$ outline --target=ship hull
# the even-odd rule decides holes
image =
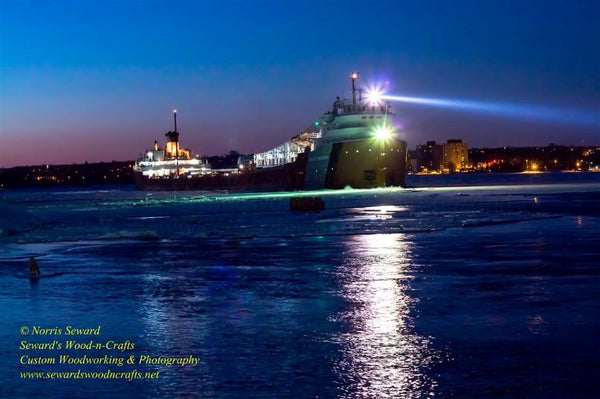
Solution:
[[[407,145],[405,141],[397,139],[390,139],[385,142],[381,142],[368,138],[363,139],[335,142],[322,145],[317,148],[315,152],[310,154],[307,166],[306,179],[304,187],[308,189],[315,189],[372,188],[398,186],[404,186],[407,167]]]
[[[401,140],[390,140],[385,143],[377,142],[371,139],[358,140],[342,142],[333,144],[331,149],[325,181],[325,187],[331,189],[342,189],[347,187],[356,188],[372,188],[398,186],[404,186],[406,174],[407,152],[407,143]]]
[[[217,170],[212,173],[199,176],[188,177],[184,176],[173,176],[161,178],[152,178],[145,176],[139,171],[134,171],[136,186],[139,190],[174,191],[193,190],[223,190],[246,191],[260,190],[264,191],[291,190],[299,190],[303,188],[307,154],[300,154],[295,162],[275,167],[250,169],[236,173],[224,173]]]
[[[141,190],[175,191],[188,190],[271,191],[314,189],[375,188],[381,187],[404,186],[406,174],[407,146],[403,140],[390,140],[385,143],[374,142],[371,138],[333,143],[329,146],[319,148],[313,153],[300,154],[295,162],[275,167],[250,169],[239,173],[215,173],[192,177],[178,176],[159,178],[148,178],[138,171],[134,172],[137,188]]]

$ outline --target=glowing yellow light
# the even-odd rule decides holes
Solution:
[[[174,108],[173,113],[177,113],[177,110],[175,109]]]
[[[354,79],[358,79],[358,75],[360,75],[356,72],[354,72],[351,74],[351,78]]]

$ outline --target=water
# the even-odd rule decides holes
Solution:
[[[0,397],[253,398],[334,398],[595,397],[599,396],[600,270],[600,173],[561,176],[534,184],[450,187],[319,192],[327,207],[323,212],[289,212],[289,197],[296,194],[233,195],[206,192],[156,193],[139,192],[123,188],[2,191],[0,253]],[[31,357],[124,358],[124,364],[21,364],[23,354]],[[23,340],[34,343],[73,340],[103,344],[102,349],[20,349]],[[36,378],[24,373],[78,372],[120,372],[124,378]],[[199,359],[197,365],[177,366],[137,363],[142,355]],[[101,328],[99,336],[66,336],[66,327]],[[43,275],[38,281],[28,278],[28,258],[34,255]],[[31,335],[34,326],[61,329],[61,335]],[[114,341],[132,349],[107,349],[106,341]],[[145,378],[145,372],[158,372],[156,378]],[[144,378],[133,378],[133,371],[143,373]],[[133,355],[136,364],[125,363]]]

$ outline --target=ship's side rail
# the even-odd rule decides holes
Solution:
[[[156,161],[150,161],[140,160],[135,163],[141,167],[155,167],[170,166],[193,165],[198,165],[196,166],[205,165],[201,159],[190,159],[182,160],[172,159],[174,160]]]

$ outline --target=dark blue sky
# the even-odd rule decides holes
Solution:
[[[549,108],[541,117],[483,113],[403,103],[392,103],[410,149],[428,140],[465,139],[471,147],[600,143],[600,1],[458,0],[324,1],[54,1],[0,0],[0,166],[134,159],[157,138],[163,144],[165,131],[172,129],[171,109],[177,108],[182,145],[204,155],[224,154],[232,149],[245,153],[267,150],[301,131],[330,106],[336,95],[350,95],[349,72],[361,71],[361,85],[381,81],[389,82],[389,94],[519,104]],[[555,110],[557,117],[546,117]]]

